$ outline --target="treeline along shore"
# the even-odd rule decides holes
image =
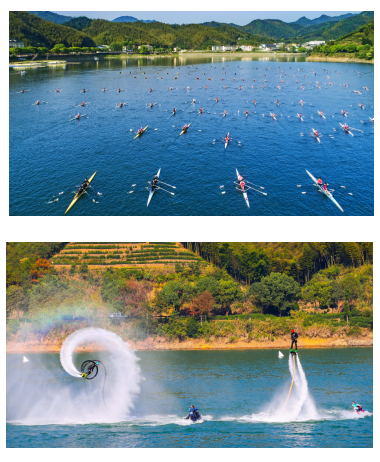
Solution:
[[[116,333],[138,350],[193,349],[209,349],[290,348],[290,330],[295,329],[299,335],[299,348],[363,346],[373,346],[373,248],[371,243],[165,243],[7,243],[7,290],[6,318],[7,352],[44,352],[59,351],[61,344],[70,333],[86,327],[104,328]],[[100,348],[95,344],[84,347],[90,350]]]

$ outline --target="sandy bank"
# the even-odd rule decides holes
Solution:
[[[279,349],[286,350],[290,348],[290,341],[287,339],[279,339],[272,341],[263,342],[238,340],[231,343],[223,339],[211,342],[199,339],[194,339],[183,341],[169,341],[163,338],[149,338],[145,340],[136,342],[125,339],[133,348],[139,351],[180,350],[217,350],[262,349]],[[300,338],[298,345],[299,349],[310,348],[359,347],[357,346],[369,347],[373,347],[373,334],[371,333],[364,337],[326,338]],[[59,352],[61,348],[61,343],[53,343],[32,341],[34,342],[24,343],[8,342],[6,348],[6,353],[38,353]],[[86,352],[98,351],[102,348],[94,344],[82,347],[77,351]]]
[[[334,62],[355,63],[361,63],[374,64],[374,60],[366,60],[357,58],[343,57],[336,57],[316,56],[310,56],[306,58],[307,61],[324,62]]]

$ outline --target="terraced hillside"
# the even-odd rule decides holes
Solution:
[[[85,243],[73,242],[66,245],[64,249],[57,254],[51,259],[51,263],[57,267],[86,263],[92,268],[118,267],[122,267],[129,266],[134,267],[148,266],[175,265],[176,262],[183,263],[195,262],[203,259],[184,249],[179,243],[109,243]]]

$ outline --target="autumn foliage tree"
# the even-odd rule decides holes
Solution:
[[[152,284],[148,281],[137,281],[133,279],[126,281],[120,289],[120,294],[118,300],[121,301],[125,311],[132,315],[132,316],[143,315],[145,316],[149,314],[150,306],[148,301],[150,293],[152,289]]]
[[[203,316],[206,316],[212,314],[213,309],[215,305],[215,301],[210,292],[206,291],[194,298],[190,306],[189,311],[192,316],[196,316],[199,315],[201,320],[201,325],[203,322]]]
[[[35,263],[31,271],[31,274],[32,282],[37,282],[39,278],[44,278],[47,272],[49,272],[51,265],[48,260],[44,259],[38,259]]]

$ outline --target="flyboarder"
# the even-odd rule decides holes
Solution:
[[[298,334],[293,330],[291,330],[291,348],[290,352],[293,354],[297,354],[297,344]],[[293,351],[293,344],[295,344],[295,348]]]

